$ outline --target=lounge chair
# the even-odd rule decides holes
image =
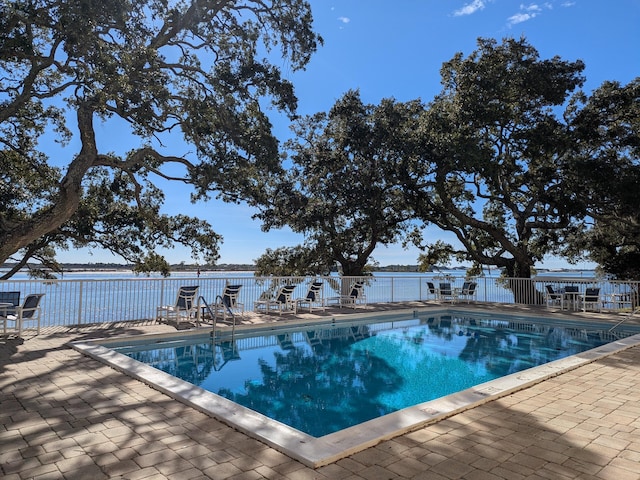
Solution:
[[[174,305],[169,305],[157,307],[157,321],[175,321],[178,325],[181,320],[190,321],[193,317],[197,320],[199,316],[197,300],[199,286],[181,286],[178,291],[177,297]]]
[[[470,300],[476,298],[476,293],[477,283],[473,282],[465,281],[461,289],[455,292],[456,298],[466,298],[468,304]]]
[[[582,311],[585,313],[590,306],[592,310],[599,312],[601,311],[601,307],[600,288],[586,288],[585,294],[580,297],[580,303],[582,307]]]
[[[428,291],[428,297],[431,296],[436,300],[438,299],[438,291],[433,282],[425,282],[427,283]]]
[[[22,332],[26,329],[25,324],[29,322],[36,322],[36,333],[39,334],[41,327],[41,312],[40,301],[45,294],[31,294],[26,296],[24,303],[20,306],[15,307],[15,313],[0,316],[0,321],[3,325],[3,333],[7,335],[7,324],[12,321],[17,331],[18,337],[22,337]]]
[[[562,293],[556,292],[555,291],[552,285],[545,285],[545,297],[546,307],[550,307],[554,305],[562,306],[562,300],[563,296]]]
[[[364,292],[364,282],[356,282],[351,285],[349,295],[341,295],[339,298],[340,307],[345,306],[350,306],[355,309],[358,304],[366,305],[366,296]]]
[[[280,316],[284,312],[290,311],[294,313],[296,312],[296,304],[292,299],[292,295],[296,285],[286,285],[279,288],[273,298],[261,299],[254,302],[254,311],[264,313],[269,313],[274,310],[276,310]]]
[[[222,295],[219,295],[216,299],[215,303],[212,308],[214,317],[217,317],[220,313],[224,322],[229,314],[232,318],[236,315],[244,315],[244,304],[239,302],[238,298],[240,289],[241,289],[242,285],[226,285]]]
[[[325,308],[322,292],[323,285],[322,282],[316,281],[310,284],[306,296],[303,298],[299,298],[295,300],[296,312],[298,308],[304,307],[308,307],[310,314],[315,306],[318,309],[324,310]]]

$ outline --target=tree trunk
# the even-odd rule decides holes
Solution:
[[[46,206],[24,222],[13,226],[0,232],[0,264],[4,263],[14,254],[46,234],[55,230],[71,218],[77,210],[81,198],[83,178],[88,170],[94,163],[97,157],[97,152],[93,122],[93,111],[87,105],[81,105],[78,109],[77,115],[82,147],[80,152],[70,164],[66,174],[60,183],[58,194],[51,205]]]
[[[507,284],[507,288],[511,290],[514,296],[514,301],[516,304],[535,305],[539,305],[544,303],[544,294],[536,288],[535,282],[531,278],[531,267],[529,263],[513,260],[506,266]]]

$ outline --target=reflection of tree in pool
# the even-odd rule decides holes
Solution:
[[[504,329],[465,328],[460,330],[464,335],[468,335],[468,340],[459,357],[465,361],[483,364],[488,371],[498,376],[502,376],[556,360],[586,350],[572,340],[562,328],[550,329],[546,334],[536,335],[531,335],[525,332],[516,332]]]
[[[357,424],[390,412],[375,400],[381,394],[398,388],[403,380],[382,359],[370,356],[366,352],[351,350],[352,341],[344,339],[331,339],[312,347],[316,356],[310,356],[302,347],[275,354],[275,368],[261,360],[262,381],[246,384],[247,394],[236,394],[221,389],[218,393],[236,402],[315,436],[320,436],[344,428],[345,423]]]

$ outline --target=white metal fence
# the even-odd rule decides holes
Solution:
[[[427,286],[427,281],[433,282],[437,287],[440,282],[450,282],[454,288],[460,288],[465,279],[461,277],[451,277],[443,278],[420,275],[412,276],[407,274],[399,276],[385,275],[360,278],[340,277],[273,277],[231,276],[163,278],[57,280],[53,281],[31,280],[8,280],[0,282],[0,292],[20,291],[22,301],[30,293],[44,293],[42,327],[59,326],[78,326],[114,322],[147,320],[155,318],[157,306],[175,304],[178,287],[189,285],[199,285],[199,294],[209,303],[214,303],[217,295],[221,295],[226,284],[242,284],[239,299],[247,311],[254,309],[252,304],[264,294],[271,294],[282,284],[296,284],[296,289],[292,298],[304,297],[311,282],[318,279],[323,282],[323,297],[328,298],[346,292],[355,280],[365,281],[366,303],[386,303],[433,300]],[[502,279],[494,277],[481,277],[474,280],[478,285],[474,300],[480,302],[533,304],[543,304],[546,284],[557,290],[568,285],[577,285],[582,292],[588,287],[599,287],[604,308],[634,308],[637,302],[639,282],[635,281],[620,282],[590,278],[554,277],[527,279]]]

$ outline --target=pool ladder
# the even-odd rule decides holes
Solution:
[[[202,308],[206,309],[211,317],[213,322],[212,327],[211,338],[215,341],[216,336],[217,314],[218,309],[217,308],[213,312],[210,307],[210,306],[204,298],[205,297],[199,296],[198,301],[199,305],[203,306]],[[227,311],[231,316],[233,320],[232,325],[232,340],[235,334],[236,317],[231,308],[227,306]],[[216,308],[219,300],[220,304],[223,308],[225,307],[223,299],[221,295],[217,295],[215,299]],[[201,308],[197,309],[200,313]]]

